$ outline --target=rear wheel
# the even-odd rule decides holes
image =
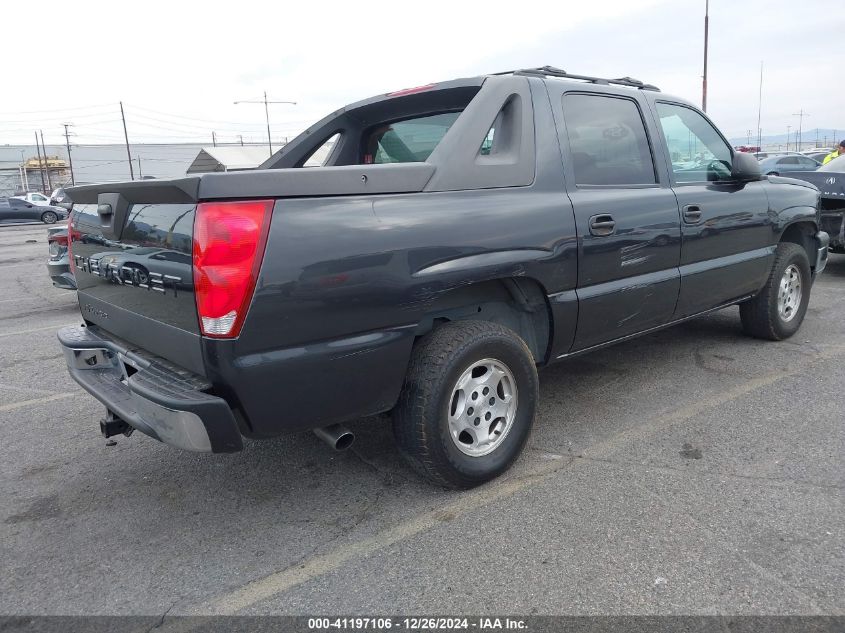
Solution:
[[[805,250],[796,244],[790,243],[780,243],[777,248],[774,262],[766,285],[756,297],[740,305],[740,312],[743,328],[747,334],[759,338],[774,340],[781,340],[789,337],[798,331],[805,315],[809,300],[812,280],[809,261]]]
[[[41,221],[46,224],[52,224],[57,222],[58,218],[57,214],[52,211],[45,211],[41,216]]]
[[[775,171],[771,171],[766,174],[767,175],[771,175],[778,176],[779,174],[779,173]]]
[[[538,394],[538,380],[533,356],[519,335],[501,325],[482,321],[461,321],[443,325],[421,339],[416,345],[393,421],[394,434],[401,451],[414,468],[433,482],[452,488],[469,488],[485,482],[506,471],[518,457],[527,439],[533,422]]]

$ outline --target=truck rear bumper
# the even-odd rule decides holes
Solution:
[[[54,286],[64,289],[75,290],[77,289],[75,278],[70,271],[69,261],[66,255],[60,259],[56,260],[50,259],[47,264],[48,273]]]
[[[161,358],[144,355],[93,327],[72,326],[61,329],[58,333],[71,377],[116,416],[135,429],[169,445],[186,450],[205,452],[234,452],[243,449],[243,442],[232,411],[226,401],[207,392],[211,387],[210,382],[203,377],[176,366]]]

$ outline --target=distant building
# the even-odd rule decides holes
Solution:
[[[59,186],[66,181],[69,175],[67,162],[58,156],[49,156],[40,160],[36,157],[26,159],[22,162],[14,161],[0,160],[0,197],[6,197],[30,191],[39,191],[49,194],[52,189]]]
[[[254,169],[269,158],[270,154],[268,146],[216,146],[214,147],[203,147],[185,172],[189,174],[235,171]]]

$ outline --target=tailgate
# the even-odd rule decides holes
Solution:
[[[73,264],[79,292],[80,309],[85,320],[142,348],[198,373],[204,374],[193,283],[192,254],[193,228],[196,202],[185,188],[166,183],[141,182],[72,189],[69,194],[74,202],[71,227]]]

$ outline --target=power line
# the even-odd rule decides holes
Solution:
[[[64,112],[70,110],[78,110],[100,108],[109,107],[113,107],[112,103],[107,104],[95,105],[88,106],[68,107],[57,109],[38,110],[30,111],[8,111],[0,112],[0,116],[11,114],[15,115],[20,114],[34,114],[54,112]]]
[[[134,116],[139,116],[135,110],[139,110],[171,118],[182,119],[194,122],[200,122],[204,124],[212,124],[221,127],[228,125],[242,127],[264,127],[262,124],[233,121],[205,119],[193,116],[186,116],[164,112],[127,103],[126,105],[132,107]],[[312,123],[312,119],[304,120],[281,122],[281,124],[292,123]],[[207,126],[198,126],[208,130]],[[264,103],[262,98],[258,103]],[[146,117],[152,119],[154,117]]]

